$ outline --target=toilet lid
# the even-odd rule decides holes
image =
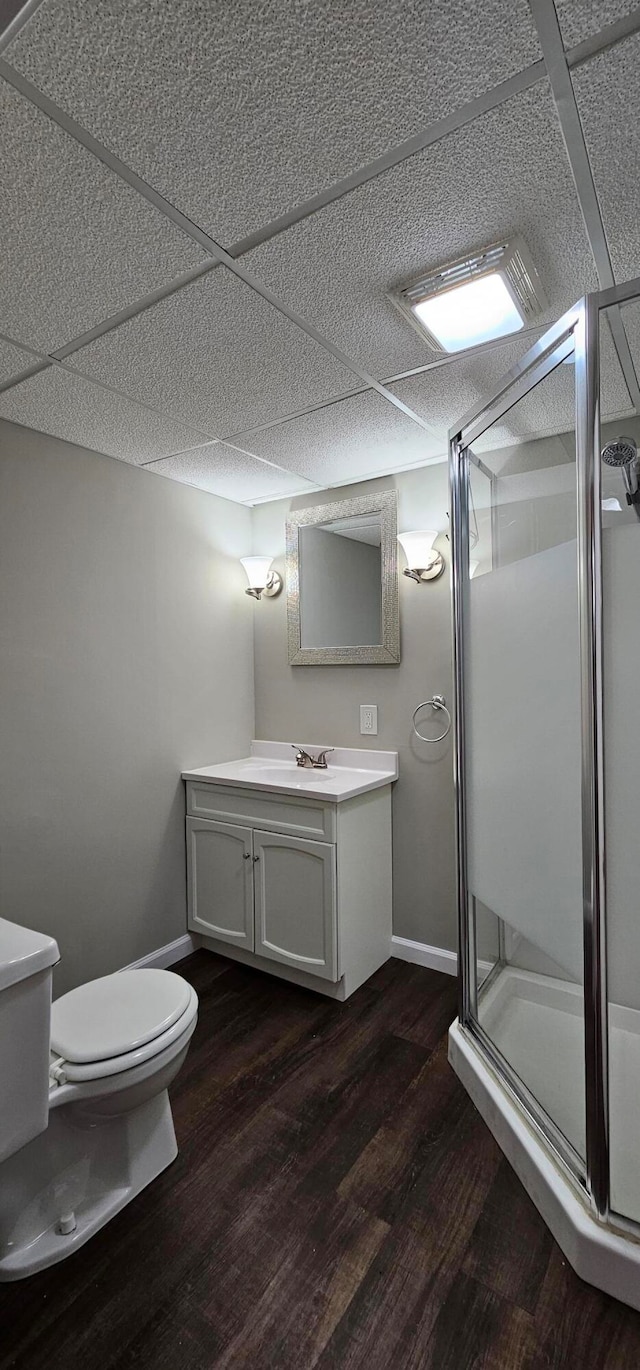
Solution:
[[[162,1034],[184,1014],[190,1002],[190,986],[182,977],[167,970],[140,969],[116,973],[84,984],[64,995],[53,1003],[51,1017],[51,1047],[59,1056],[70,1062],[82,1063],[99,1061],[135,1050]]]

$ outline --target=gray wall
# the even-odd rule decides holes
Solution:
[[[286,596],[256,605],[255,622],[256,737],[267,739],[393,749],[399,752],[400,778],[395,787],[393,804],[394,880],[394,930],[397,935],[454,950],[456,945],[453,781],[451,739],[432,747],[412,739],[411,714],[419,702],[441,691],[451,703],[452,678],[449,574],[450,546],[443,536],[437,543],[447,562],[447,573],[436,582],[419,586],[400,575],[402,658],[400,666],[344,667],[294,667],[287,665]],[[437,465],[362,484],[256,507],[253,512],[253,552],[274,555],[276,568],[284,571],[285,523],[289,510],[378,489],[398,489],[400,529],[445,527],[447,503],[447,466]],[[361,737],[359,730],[359,704],[378,704],[379,737]]]
[[[245,578],[238,560],[250,547],[250,510],[55,439],[0,421],[0,756],[0,915],[56,936],[63,957],[55,992],[124,965],[185,933],[184,797],[180,769],[244,754],[253,730],[252,618],[256,607],[269,613],[271,604],[256,606],[243,593]]]

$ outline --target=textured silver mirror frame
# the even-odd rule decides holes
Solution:
[[[399,610],[397,555],[397,491],[385,491],[377,494],[365,495],[300,510],[292,513],[286,524],[286,567],[289,664],[294,665],[343,665],[398,664],[400,659]],[[301,527],[319,525],[328,521],[379,512],[381,520],[382,632],[382,643],[378,645],[326,648],[301,648],[299,533]]]

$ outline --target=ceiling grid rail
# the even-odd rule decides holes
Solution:
[[[615,21],[566,51],[567,64],[571,70],[580,66],[600,53],[605,51],[637,33],[640,29],[640,8],[636,7],[626,15]]]
[[[433,122],[423,131],[393,148],[351,175],[342,179],[316,196],[289,211],[231,246],[229,250],[234,258],[267,242],[290,227],[338,200],[414,155],[424,150],[530,88],[548,76],[543,58],[459,107],[443,119]],[[566,52],[567,64],[573,69],[640,30],[640,7],[622,20],[608,26],[593,37]]]
[[[17,36],[18,34],[33,16],[43,2],[43,0],[26,0],[26,2],[9,23],[2,33],[0,33],[0,52],[6,49]]]
[[[363,385],[313,402],[261,423],[219,434],[211,434],[202,444],[221,442],[231,446],[262,432],[368,393],[370,387]],[[505,337],[488,341],[473,348],[465,349],[451,357],[441,356],[421,366],[383,379],[382,383],[386,386],[417,376],[497,350],[505,344]],[[85,372],[77,365],[68,365],[64,368],[74,375],[117,394],[123,394],[127,399],[175,422],[192,423],[187,416],[166,408],[160,409]],[[42,359],[41,365],[36,367],[33,374],[53,361],[63,360],[62,354],[67,355],[65,348]],[[541,333],[541,326],[521,330],[517,337],[534,341]],[[154,459],[161,462],[181,453],[172,453],[165,457]],[[12,379],[0,388],[9,388],[16,382]],[[261,460],[255,453],[247,451],[246,455],[252,455]],[[446,439],[443,444],[443,456],[446,449]]]
[[[234,259],[271,240],[294,225],[347,195],[407,159],[433,145],[545,78],[547,74],[544,61],[540,59],[526,69],[459,107],[443,119],[431,123],[427,128],[318,194],[230,246],[228,252]],[[138,300],[50,354],[61,360],[177,291],[185,284],[219,265],[218,259],[211,259]],[[640,30],[640,7],[623,19],[608,26],[589,39],[566,52],[567,65],[571,68],[576,67]],[[0,37],[0,53],[44,0],[34,0],[26,5],[12,25]],[[14,68],[0,60],[0,72],[8,82]],[[25,97],[33,100],[28,92],[22,91]]]
[[[370,388],[364,385],[318,400],[259,424],[219,434],[199,429],[188,416],[165,407],[161,409],[82,370],[79,366],[67,363],[62,365],[75,349],[69,344],[54,353],[36,355],[34,365],[0,383],[0,394],[57,363],[68,373],[102,389],[121,396],[156,415],[178,423],[188,423],[196,433],[200,431],[203,438],[202,443],[140,464],[147,465],[181,455],[184,450],[195,450],[216,443],[234,446],[268,465],[278,465],[240,446],[240,442],[265,431],[368,393]],[[387,386],[492,352],[505,345],[505,337],[500,337],[450,356],[440,356],[425,364],[383,379],[382,383]],[[541,326],[520,330],[519,338],[535,341],[541,332]],[[7,335],[0,334],[0,338],[26,351],[34,351]],[[94,340],[88,332],[84,337],[87,343]],[[443,443],[443,456],[447,446]]]
[[[544,79],[548,75],[543,58],[519,73],[460,106],[449,115],[428,125],[426,129],[397,145],[378,158],[229,247],[228,256],[235,258],[270,240],[298,222],[326,207],[419,152],[434,144]],[[73,120],[16,71],[6,60],[0,58],[0,74],[22,94],[103,161],[101,146],[77,121]],[[572,69],[640,30],[640,7],[624,18],[610,25],[589,39],[566,52],[566,63]],[[178,278],[66,344],[55,355],[68,354],[100,336],[180,287],[183,279]],[[43,0],[29,0],[0,39],[0,53],[32,16]],[[194,269],[193,279],[219,264],[218,257]],[[170,203],[159,196],[155,207],[174,220]],[[144,182],[135,187],[142,193]],[[198,227],[187,220],[193,230]]]
[[[7,380],[0,383],[0,394],[15,387],[23,382],[32,378],[50,367],[52,364],[49,359],[37,362],[17,373],[15,373]]]
[[[0,394],[56,363],[64,363],[78,351],[223,264],[228,269],[359,378],[363,384],[352,391],[323,400],[260,425],[221,437],[203,432],[203,446],[222,440],[232,446],[235,441],[373,389],[433,437],[439,434],[386,387],[403,379],[463,360],[466,353],[439,358],[380,382],[272,293],[237,260],[242,255],[337,200],[539,82],[548,76],[594,261],[602,287],[615,283],[608,248],[569,71],[640,30],[640,8],[600,30],[597,34],[565,52],[552,0],[529,0],[544,56],[540,60],[462,106],[342,180],[226,249],[127,166],[0,56],[0,76],[136,191],[208,254],[204,261],[92,327],[0,385]],[[610,324],[620,363],[633,402],[640,410],[640,389],[623,323],[618,310]],[[43,0],[29,0],[0,37],[0,52],[5,50],[39,7]],[[126,395],[131,402],[169,419],[185,422],[185,418]],[[117,394],[125,394],[70,365],[63,368],[93,384]]]
[[[560,28],[553,0],[528,0],[536,26],[561,131],[587,236],[601,289],[606,289],[616,284],[603,220]],[[608,312],[607,318],[620,364],[631,400],[636,410],[640,412],[640,387],[620,310],[614,306]],[[640,11],[636,11],[635,18],[640,19]]]
[[[406,405],[373,376],[328,339],[323,336],[318,329],[279,299],[275,294],[211,237],[88,132],[0,57],[0,75],[35,106],[160,212],[186,235],[201,246],[210,258],[218,261],[309,337],[384,399],[433,437],[437,435],[431,426]]]
[[[201,263],[175,276],[168,284],[159,287],[109,317],[50,353],[52,359],[62,361],[109,332],[113,331],[131,319],[136,317],[177,292],[208,274],[219,265],[218,261],[208,257]]]
[[[315,402],[294,412],[234,432],[225,436],[223,440],[230,444],[249,438],[254,435],[290,421],[329,407],[344,400],[367,393],[367,386]],[[440,356],[422,366],[383,379],[383,385],[388,386],[432,371],[436,371],[471,358],[475,358],[503,347],[508,340],[503,336],[472,348],[462,350],[449,356]],[[539,327],[520,330],[518,338],[530,338],[532,342],[540,335],[543,329]],[[443,441],[442,456],[446,455],[447,443],[446,437]]]

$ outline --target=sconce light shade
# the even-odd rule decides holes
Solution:
[[[478,569],[480,564],[479,560],[469,560],[469,578],[473,578],[475,574]]]
[[[263,594],[267,597],[276,597],[282,589],[282,579],[279,573],[270,570],[273,558],[268,556],[248,556],[240,559],[246,573],[249,584],[245,593],[260,601]]]
[[[399,534],[398,538],[407,559],[407,566],[404,570],[404,574],[418,583],[437,579],[444,571],[445,563],[441,554],[434,550],[433,545],[438,535],[438,530],[416,530]]]

